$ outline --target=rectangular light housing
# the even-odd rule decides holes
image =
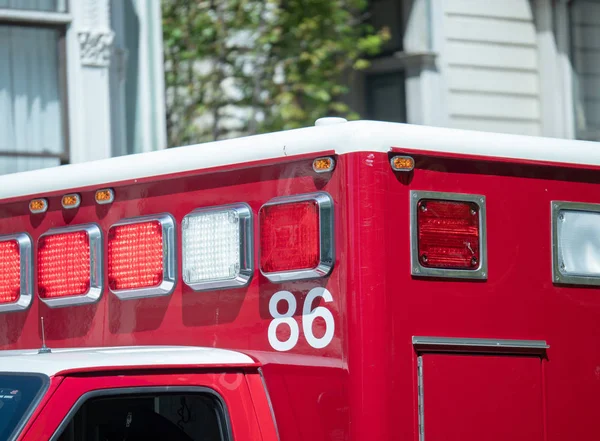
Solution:
[[[153,216],[147,216],[124,220],[112,226],[108,233],[108,282],[110,290],[121,299],[148,297],[170,294],[175,284],[175,239],[174,220],[169,214]]]
[[[31,303],[32,297],[32,246],[30,237],[26,234],[20,232],[19,234],[2,236],[0,238],[0,312],[9,312],[27,309]]]
[[[41,300],[51,307],[58,307],[92,303],[99,299],[102,291],[102,246],[101,233],[99,227],[93,224],[51,230],[41,236],[38,241],[37,260],[37,276],[38,292]]]
[[[198,291],[202,290],[244,286],[250,281],[253,271],[252,230],[252,214],[250,208],[245,204],[235,204],[233,205],[198,209],[185,216],[182,221],[182,268],[184,282],[193,289]]]
[[[270,281],[277,282],[322,277],[329,274],[333,266],[334,260],[333,201],[327,193],[321,192],[311,194],[277,198],[270,201],[259,210],[260,234],[260,265],[261,271]]]
[[[487,278],[485,239],[485,200],[484,196],[433,192],[422,192],[412,191],[411,196],[411,240],[412,274],[422,276],[471,278]]]
[[[600,285],[600,204],[589,204],[553,201],[552,207],[553,267],[553,274],[554,282],[584,285]]]

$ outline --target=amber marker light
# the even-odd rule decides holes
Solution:
[[[46,199],[42,198],[37,198],[39,199],[34,199],[29,202],[29,208],[31,213],[34,214],[43,213],[47,211],[48,207],[48,203]]]
[[[62,197],[62,204],[63,208],[68,209],[73,209],[79,207],[81,200],[80,196],[77,194],[67,194]]]
[[[390,159],[391,166],[394,171],[408,172],[413,170],[415,165],[413,158],[408,156],[395,156]]]
[[[95,195],[95,199],[96,203],[101,204],[109,204],[113,202],[114,200],[114,192],[112,189],[108,188],[109,189],[103,189],[96,191]]]
[[[335,166],[335,162],[333,158],[329,157],[322,157],[316,158],[313,162],[313,170],[318,173],[322,173],[329,172],[333,170]]]

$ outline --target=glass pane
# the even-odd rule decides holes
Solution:
[[[0,151],[9,152],[43,152],[59,154],[64,150],[62,105],[59,78],[58,42],[60,35],[58,30],[53,29],[0,25],[0,100]],[[6,157],[0,156],[0,171],[6,172],[6,168],[14,165],[6,163]],[[35,164],[36,159],[18,160]],[[19,167],[30,167],[22,162]]]
[[[126,395],[91,399],[81,407],[59,437],[59,441],[126,440],[137,440],[160,439],[175,441],[218,441],[226,439],[225,422],[222,406],[214,397],[203,394],[167,394],[163,395]]]
[[[572,3],[571,18],[572,44],[572,62],[575,73],[575,118],[577,138],[600,141],[600,0],[577,0]]]
[[[23,10],[28,10],[48,12],[66,12],[66,6],[67,0],[0,0],[0,8]]]
[[[44,377],[35,375],[26,375],[0,374],[0,440],[7,440],[9,437],[25,416],[38,395],[40,394],[45,383]]]
[[[367,118],[381,121],[398,122],[406,122],[405,87],[405,81],[403,72],[391,72],[393,73],[375,74],[367,76]]]
[[[390,30],[391,36],[390,40],[385,43],[382,48],[382,53],[390,53],[398,51],[402,51],[403,46],[402,15],[402,2],[398,0],[373,0],[370,4],[370,23],[377,30],[386,27]]]

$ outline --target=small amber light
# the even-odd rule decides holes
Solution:
[[[332,171],[335,165],[335,162],[333,158],[329,157],[322,157],[320,158],[316,158],[313,162],[313,170],[318,173],[322,173]]]
[[[412,171],[414,168],[415,163],[413,158],[408,156],[394,156],[391,160],[391,166],[394,171],[401,171],[405,172]]]
[[[81,200],[79,195],[77,194],[69,194],[62,197],[62,204],[63,208],[67,209],[71,209],[76,208],[80,205]]]
[[[98,204],[108,204],[113,202],[114,200],[114,191],[111,189],[102,189],[95,192],[95,199]]]
[[[48,208],[48,204],[46,199],[42,198],[38,198],[40,199],[35,199],[30,201],[29,206],[30,212],[34,214],[46,212]]]

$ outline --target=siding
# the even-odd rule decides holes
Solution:
[[[594,140],[600,140],[600,0],[575,0],[572,7],[571,23],[572,41],[572,53],[573,67],[576,74],[575,114],[577,137]]]
[[[539,68],[536,31],[530,0],[446,0],[444,15],[444,74],[446,79],[449,126],[458,128],[535,135],[541,135]]]

